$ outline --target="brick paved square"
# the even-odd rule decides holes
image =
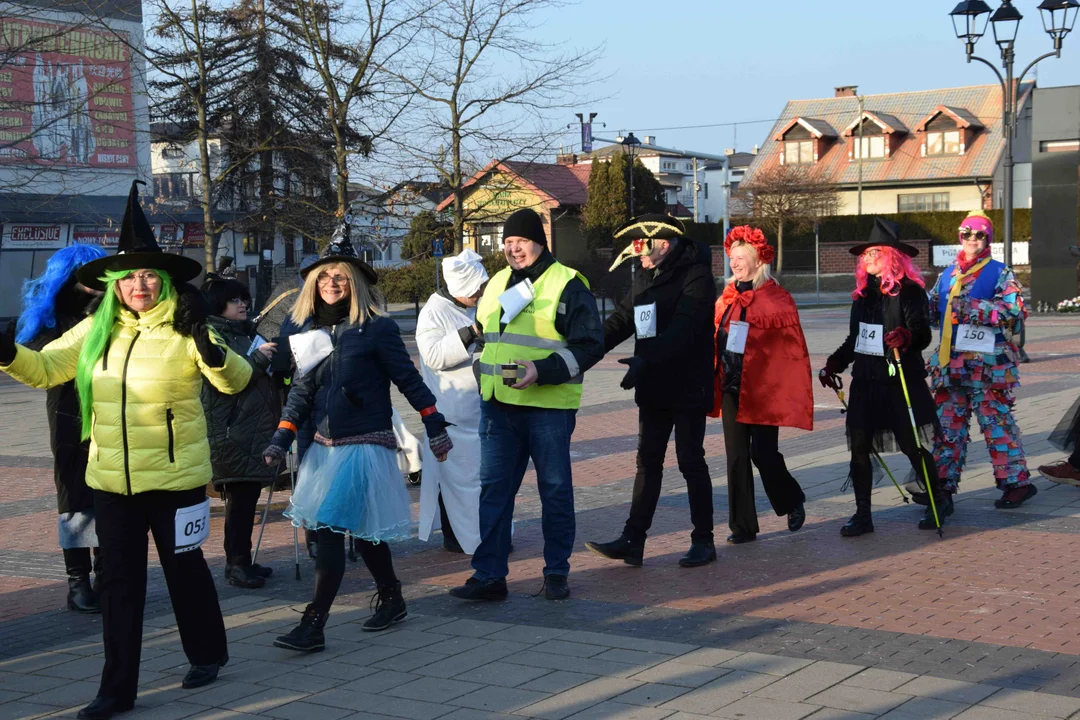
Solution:
[[[534,704],[549,697],[548,693],[528,690],[520,688],[487,687],[454,699],[451,705],[478,710],[506,713]]]
[[[689,688],[672,685],[668,685],[656,683],[645,683],[612,699],[617,702],[627,704],[654,707],[665,703],[688,692]]]
[[[819,710],[821,706],[771,699],[762,697],[750,696],[726,706],[715,713],[715,717],[728,718],[734,720],[740,720],[744,718],[753,718],[757,720],[800,720]]]

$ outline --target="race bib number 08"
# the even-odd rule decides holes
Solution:
[[[876,356],[880,357],[884,356],[883,334],[883,325],[879,324],[873,324],[860,322],[859,327],[859,334],[856,341],[855,352],[862,354]]]
[[[207,540],[209,533],[209,497],[203,503],[176,510],[175,519],[175,554],[186,552],[199,548]]]
[[[957,328],[955,344],[955,350],[962,352],[972,352],[986,354],[992,354],[995,348],[996,334],[993,328],[983,326],[967,324],[960,324]]]
[[[636,339],[644,339],[656,337],[657,333],[656,302],[648,305],[634,306],[634,316],[636,335]]]

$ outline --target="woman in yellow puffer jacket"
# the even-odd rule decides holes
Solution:
[[[147,574],[148,530],[153,535],[170,594],[183,646],[192,666],[182,684],[187,689],[211,683],[228,658],[224,625],[212,577],[200,549],[208,534],[209,508],[204,489],[211,476],[207,432],[200,396],[203,376],[222,393],[236,393],[246,388],[252,369],[247,361],[211,339],[198,304],[204,302],[196,289],[184,284],[202,272],[198,261],[161,252],[138,202],[137,189],[133,183],[119,243],[119,253],[85,264],[77,274],[82,285],[105,291],[98,311],[37,353],[15,343],[11,331],[0,339],[0,370],[28,385],[46,389],[75,379],[79,395],[83,435],[91,441],[85,482],[93,490],[98,535],[105,566],[101,599],[106,660],[97,698],[77,715],[84,720],[103,719],[132,708],[137,694]]]

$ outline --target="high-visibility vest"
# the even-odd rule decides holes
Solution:
[[[567,284],[577,276],[588,286],[587,280],[576,271],[556,262],[533,283],[534,300],[500,332],[503,311],[498,299],[506,291],[511,273],[511,268],[504,268],[491,279],[478,305],[476,318],[483,328],[485,344],[479,361],[481,397],[485,400],[494,399],[505,404],[552,409],[579,409],[582,392],[582,374],[558,385],[533,385],[519,391],[503,383],[501,366],[513,364],[518,360],[538,361],[556,353],[565,355],[568,367],[576,365],[565,338],[555,330],[555,322],[562,294]],[[518,367],[518,378],[524,375],[524,367]]]

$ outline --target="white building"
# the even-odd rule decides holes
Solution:
[[[410,259],[402,256],[402,242],[410,230],[412,219],[420,213],[426,211],[435,213],[437,205],[449,194],[436,183],[414,182],[402,182],[390,187],[381,188],[358,184],[351,185],[352,239],[354,244],[373,267],[396,267],[407,263]]]

